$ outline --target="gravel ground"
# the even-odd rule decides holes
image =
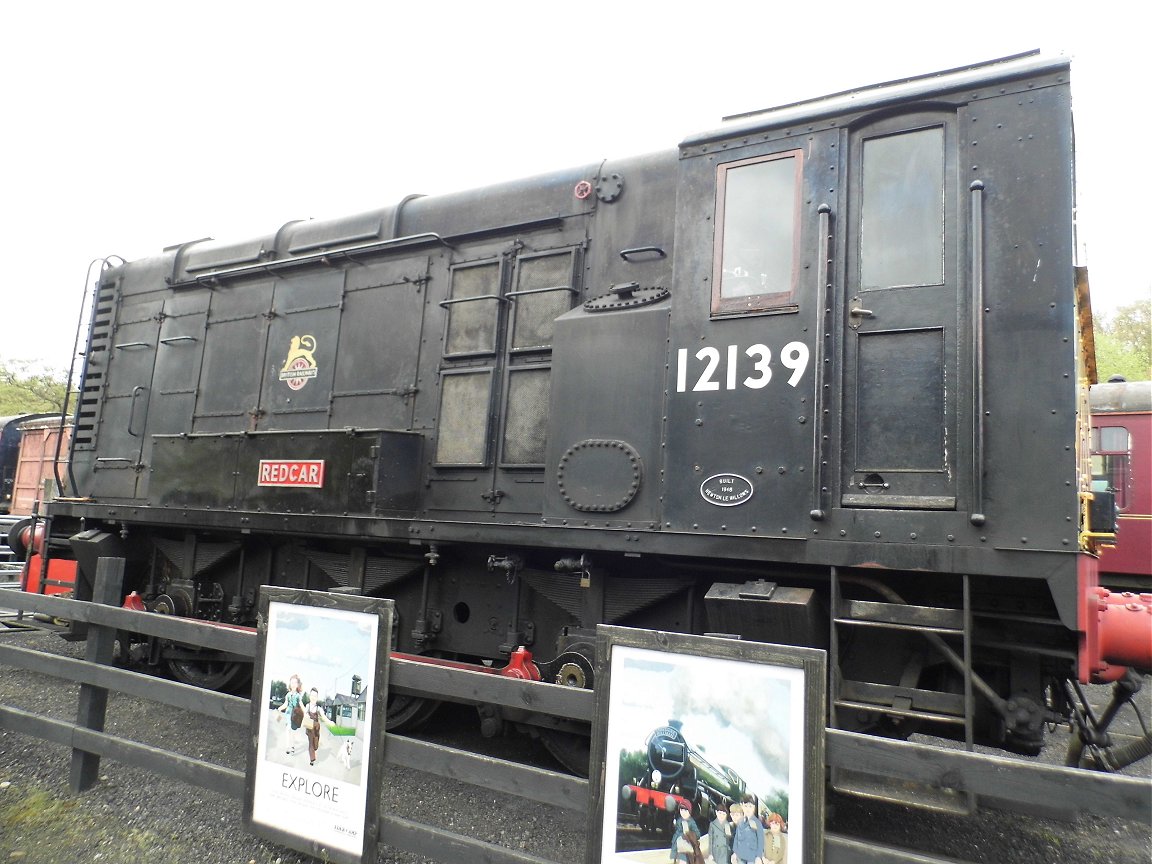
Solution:
[[[0,731],[0,859],[38,864],[72,864],[79,861],[224,864],[291,864],[315,860],[262,840],[244,831],[238,800],[103,760],[98,786],[75,798],[67,790],[69,750],[24,735]],[[1146,864],[1152,859],[1152,828],[1113,819],[1082,819],[1072,824],[984,810],[970,819],[922,813],[841,796],[829,798],[828,830],[983,864],[1049,864],[1055,862]],[[411,771],[390,768],[385,779],[385,807],[391,812],[564,863],[583,861],[585,819],[569,811],[539,805]],[[226,723],[205,724],[203,719],[113,693],[110,697],[108,731],[240,769],[246,761],[246,729]],[[420,737],[463,748],[482,748],[490,755],[554,767],[539,746],[519,736],[481,741],[473,711],[441,710]],[[0,666],[0,703],[66,719],[75,718],[77,688],[42,676]],[[42,632],[0,629],[0,639],[12,644],[79,656],[83,649]],[[377,864],[425,864],[422,857],[381,847]],[[1147,761],[1134,772],[1148,777]]]
[[[225,864],[294,864],[316,860],[248,834],[242,824],[240,800],[179,782],[102,759],[99,784],[76,798],[68,790],[70,750],[17,733],[0,730],[0,861],[17,860],[31,864],[75,864],[80,861]],[[385,777],[384,806],[397,815],[546,857],[577,861],[584,850],[583,820],[574,814],[408,770],[390,767]],[[180,712],[113,692],[109,697],[106,729],[110,733],[243,770],[248,745],[246,728]],[[0,665],[0,703],[62,719],[75,720],[77,686]],[[475,712],[454,712],[449,706],[430,722],[428,735],[459,747],[477,732],[460,723],[472,720]],[[65,642],[51,633],[5,630],[0,627],[0,638],[9,644],[82,657],[83,646]],[[490,742],[492,755],[540,763],[548,758],[534,742],[519,737]],[[425,864],[427,858],[382,847],[378,864]]]

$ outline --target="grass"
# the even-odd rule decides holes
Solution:
[[[0,783],[0,860],[23,862],[27,864],[71,864],[83,860],[125,861],[146,860],[155,864],[177,864],[182,861],[181,851],[167,838],[161,838],[152,832],[109,823],[86,811],[77,800],[60,798],[45,790]]]
[[[8,784],[0,795],[0,823],[10,830],[35,829],[45,825],[66,824],[73,814],[76,808],[75,802],[56,799],[44,791],[36,790],[22,794],[18,787]]]

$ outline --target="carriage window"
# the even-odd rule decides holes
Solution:
[[[860,225],[861,285],[864,290],[897,286],[942,284],[944,261],[944,131],[941,126],[864,141],[863,152],[861,221]]]
[[[500,266],[498,261],[486,264],[455,268],[452,272],[450,299],[446,302],[449,308],[445,356],[488,354],[493,353],[495,349],[500,288]]]
[[[725,314],[771,310],[790,311],[795,309],[794,294],[797,272],[801,178],[801,156],[798,150],[786,153],[718,165],[716,253],[713,281],[712,314]]]
[[[1092,430],[1092,490],[1097,491],[1112,491],[1115,495],[1117,508],[1123,510],[1127,505],[1127,492],[1131,481],[1130,457],[1131,437],[1126,427],[1101,427]]]

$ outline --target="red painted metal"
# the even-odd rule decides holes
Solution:
[[[1107,663],[1127,666],[1145,673],[1152,672],[1152,593],[1136,594],[1129,592],[1110,592],[1102,588],[1097,590],[1102,603],[1099,609],[1100,649],[1101,656]]]
[[[42,553],[45,534],[43,522],[36,522],[34,526],[31,523],[24,526],[16,535],[20,543],[25,548],[31,548],[34,553],[38,556]]]
[[[1077,680],[1082,683],[1090,683],[1096,674],[1104,672],[1100,659],[1100,649],[1098,605],[1098,558],[1089,554],[1083,553],[1078,556],[1079,644],[1077,667]]]
[[[638,806],[653,806],[670,813],[675,812],[682,807],[686,807],[691,810],[692,806],[688,799],[676,794],[629,784],[626,788],[634,798]]]
[[[76,573],[76,562],[54,558],[49,559],[47,573],[42,586],[41,582],[42,560],[40,554],[33,554],[27,561],[23,572],[21,588],[30,593],[57,595],[70,593],[75,585]]]
[[[1107,683],[1117,681],[1131,668],[1143,673],[1152,672],[1152,593],[1113,592],[1096,585],[1083,592],[1082,637],[1079,672],[1079,679],[1086,683]]]
[[[533,661],[531,652],[521,646],[513,651],[509,659],[509,664],[500,671],[500,676],[524,680],[541,681],[541,673]]]
[[[416,655],[400,652],[391,652],[389,657],[433,666],[492,674],[501,674],[503,670],[498,668],[481,664],[469,663],[424,655]]]

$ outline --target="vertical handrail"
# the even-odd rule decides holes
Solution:
[[[840,697],[840,687],[841,679],[839,659],[839,643],[837,621],[840,615],[841,599],[841,584],[838,568],[834,566],[830,568],[830,578],[831,606],[829,640],[828,669],[829,681],[828,692],[829,728],[838,728],[837,721],[837,703]]]
[[[971,252],[973,364],[972,387],[973,391],[972,454],[973,475],[972,504],[969,519],[972,524],[978,526],[985,524],[984,503],[984,449],[985,445],[984,424],[984,317],[986,313],[984,306],[984,221],[983,217],[984,183],[978,179],[969,185],[971,210]]]
[[[827,354],[825,344],[831,333],[831,317],[829,271],[830,230],[831,208],[827,203],[818,206],[818,253],[817,282],[818,314],[815,353],[814,441],[812,471],[813,483],[812,506],[809,517],[816,522],[825,519],[824,500],[824,427]]]
[[[971,598],[971,579],[968,573],[962,574],[963,626],[964,700],[965,749],[970,752],[974,751],[975,702],[973,676],[973,616]],[[963,796],[968,810],[973,813],[977,808],[977,795],[970,790],[965,790]]]
[[[965,672],[964,676],[965,750],[974,751],[974,719],[975,715],[972,664],[973,660],[972,639],[973,620],[971,602],[971,582],[969,574],[965,573],[962,577],[963,621],[963,656]]]

